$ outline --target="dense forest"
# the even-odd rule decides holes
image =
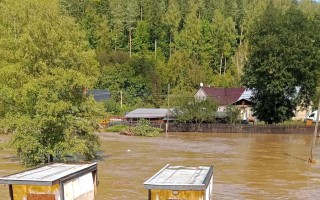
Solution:
[[[261,120],[270,123],[277,123],[287,119],[293,115],[293,109],[302,102],[307,105],[316,95],[320,69],[320,7],[319,2],[308,0],[136,0],[0,0],[0,132],[15,133],[10,145],[16,149],[23,163],[33,165],[56,159],[64,159],[69,155],[78,155],[87,159],[94,158],[99,145],[98,137],[94,133],[96,124],[105,110],[111,115],[119,115],[138,107],[172,107],[181,102],[181,98],[191,98],[201,83],[214,87],[244,87],[255,89],[254,108]],[[106,110],[85,93],[86,89],[108,89],[111,93],[112,99],[104,104]],[[298,98],[295,88],[299,88]]]
[[[107,109],[114,114],[121,114],[136,107],[160,107],[167,106],[168,96],[174,106],[176,96],[192,96],[199,87],[200,82],[207,86],[218,87],[234,87],[245,86],[241,79],[248,61],[251,49],[250,44],[250,31],[254,30],[270,3],[277,9],[284,13],[293,7],[299,9],[308,18],[317,18],[320,14],[320,8],[319,3],[309,0],[294,1],[289,0],[158,0],[61,0],[52,2],[59,10],[58,16],[72,21],[77,26],[79,34],[84,34],[86,47],[94,54],[86,64],[92,66],[85,71],[95,78],[94,83],[89,88],[107,89],[111,91],[113,101],[108,101]],[[33,3],[40,3],[29,12],[35,12],[48,4],[46,1],[42,2],[36,0],[24,2],[24,6],[4,0],[2,4],[7,4],[2,10],[6,10],[11,6],[17,12],[6,11],[3,16],[16,32],[27,22],[28,11],[23,10]],[[29,40],[21,41],[30,51],[25,57],[36,53],[44,46],[49,51],[51,46],[56,46],[48,40],[52,33],[42,33],[39,28],[42,24],[31,20],[26,24],[38,34],[30,35],[28,39],[37,42],[32,48]],[[51,15],[32,14],[51,27],[46,30],[68,35],[68,29],[59,28],[57,23],[49,22]],[[54,52],[42,52],[33,59],[46,58],[46,54]],[[72,56],[87,58],[86,55],[77,55],[75,51]],[[40,63],[33,68],[42,69],[41,63]],[[18,33],[14,33],[13,37],[19,37]],[[35,41],[42,35],[41,41]],[[122,99],[123,105],[119,105],[120,99]],[[271,23],[277,23],[276,19]],[[61,66],[68,64],[64,62]]]
[[[243,86],[241,79],[250,54],[249,45],[250,41],[249,34],[255,27],[259,25],[259,21],[270,3],[283,13],[293,7],[302,11],[307,18],[319,18],[320,10],[318,3],[308,0],[297,1],[285,0],[153,0],[60,0],[62,7],[66,14],[74,18],[76,23],[84,30],[91,49],[95,50],[96,55],[100,68],[100,77],[94,87],[104,89],[110,89],[114,102],[109,102],[108,109],[115,114],[120,113],[120,104],[116,103],[123,97],[124,110],[134,107],[157,107],[166,106],[168,95],[174,105],[176,96],[192,96],[199,87],[200,82],[213,87],[234,87]],[[273,19],[272,23],[276,23],[277,19]]]

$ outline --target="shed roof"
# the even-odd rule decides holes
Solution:
[[[148,118],[146,119],[153,118],[163,118],[167,117],[171,115],[170,109],[160,108],[139,108],[130,112],[125,115],[125,118]]]
[[[97,170],[97,163],[83,164],[73,164],[57,163],[44,166],[21,172],[3,177],[0,178],[0,184],[26,185],[45,185],[50,186],[60,182],[61,181],[63,182],[74,178],[88,173]]]
[[[200,88],[204,91],[207,96],[212,98],[217,101],[219,105],[229,105],[237,101],[243,93],[245,90],[245,88],[217,88],[205,87]]]
[[[90,90],[87,90],[87,92],[88,94],[93,95],[93,96],[95,100],[96,101],[100,102],[101,101],[105,101],[111,98],[111,95],[109,91],[108,90],[98,89],[94,89]]]
[[[213,173],[213,167],[212,165],[208,167],[204,166],[189,167],[181,166],[173,166],[167,165],[163,168],[156,174],[144,183],[144,187],[147,189],[160,189],[183,190],[205,190],[209,184]]]

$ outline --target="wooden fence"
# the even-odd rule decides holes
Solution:
[[[255,125],[249,124],[219,124],[215,123],[191,124],[181,124],[169,123],[168,128],[168,132],[203,132],[226,133],[261,133],[284,134],[312,134],[314,131],[314,125],[309,126],[303,125],[287,125],[279,124],[275,125],[259,124]],[[152,126],[162,128],[164,131],[166,128],[166,123],[150,123]],[[136,126],[138,122],[132,123],[124,122],[120,124],[124,124],[132,126]]]
[[[210,124],[204,123],[206,124],[169,124],[168,131],[171,132],[204,132],[227,133],[261,133],[284,134],[310,134],[314,132],[314,126],[296,125],[255,125],[245,124],[247,125],[239,124]]]

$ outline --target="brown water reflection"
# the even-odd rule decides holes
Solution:
[[[98,189],[97,200],[141,200],[147,200],[147,192],[143,187],[143,182],[168,163],[175,165],[207,165],[214,164],[215,168],[214,175],[214,199],[320,199],[320,164],[308,164],[306,160],[309,155],[312,135],[291,135],[257,134],[179,133],[171,133],[166,137],[148,138],[124,136],[113,133],[100,133],[102,141],[101,154],[102,159],[98,161],[98,174],[100,183]],[[22,170],[12,152],[0,151],[0,176],[16,172]],[[8,199],[7,186],[0,186],[0,199]],[[320,141],[317,141],[317,146],[314,157],[320,162]]]

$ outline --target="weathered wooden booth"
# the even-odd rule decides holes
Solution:
[[[55,163],[25,171],[0,178],[0,184],[5,184],[9,185],[9,192],[11,200],[94,200],[95,193],[97,185],[97,163],[73,164]]]
[[[144,187],[148,190],[149,200],[207,200],[211,199],[212,194],[213,180],[213,167],[212,165],[208,167],[204,166],[189,167],[181,166],[174,166],[166,165],[166,166],[144,183]]]

